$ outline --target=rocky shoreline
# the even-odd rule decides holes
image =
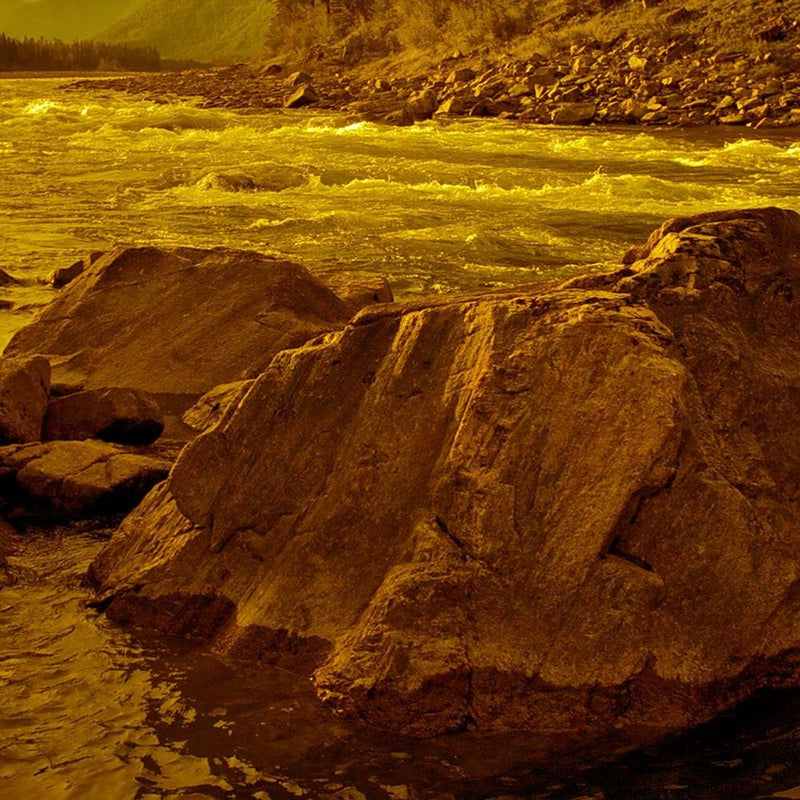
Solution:
[[[424,74],[363,78],[364,70],[344,70],[326,62],[309,63],[295,68],[278,63],[156,74],[143,74],[108,80],[79,81],[72,87],[113,89],[144,95],[159,103],[177,97],[196,97],[200,106],[253,110],[307,108],[346,113],[356,118],[396,125],[408,125],[431,118],[488,117],[538,124],[579,125],[749,126],[757,129],[800,126],[800,71],[777,64],[768,43],[796,34],[797,22],[779,17],[751,36],[763,42],[766,49],[723,53],[706,42],[678,33],[664,44],[627,36],[607,45],[594,41],[575,43],[568,50],[548,57],[536,52],[525,58],[490,59],[457,53]],[[672,12],[668,25],[677,27],[694,12]]]
[[[308,676],[331,708],[374,727],[425,737],[466,730],[672,731],[702,723],[761,688],[800,686],[797,658],[800,411],[800,215],[779,208],[715,213],[668,221],[610,273],[584,276],[559,286],[523,287],[395,304],[385,286],[341,278],[333,292],[300,267],[240,251],[138,248],[89,259],[33,325],[19,333],[6,351],[0,383],[5,447],[0,449],[2,515],[22,526],[132,510],[89,570],[97,605],[118,623],[201,640],[229,657],[281,665]],[[212,389],[182,420],[195,426],[181,441],[159,434],[161,418],[183,411],[207,389]],[[3,528],[0,561],[15,539]],[[230,312],[247,285],[252,300]]]

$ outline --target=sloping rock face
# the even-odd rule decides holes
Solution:
[[[50,365],[46,358],[35,357],[31,358],[0,358],[0,445],[5,444],[37,441],[41,439],[44,419],[48,405],[51,375]]]
[[[154,393],[198,396],[217,384],[258,376],[278,350],[299,345],[321,333],[342,326],[350,315],[344,304],[302,267],[253,252],[180,248],[169,250],[145,247],[114,250],[88,265],[29,326],[17,333],[7,347],[7,355],[47,354],[53,364],[53,382],[71,388],[131,387]]]
[[[91,576],[112,619],[176,634],[205,636],[228,655],[281,662],[313,673],[319,692],[334,708],[381,727],[424,736],[462,729],[634,729],[642,725],[671,729],[701,722],[762,686],[798,685],[800,669],[800,216],[769,209],[702,216],[675,222],[653,237],[634,263],[610,275],[592,276],[556,290],[521,290],[364,310],[343,330],[316,344],[278,354],[238,407],[185,449],[171,475],[128,518],[92,567]]]
[[[125,513],[137,505],[153,486],[166,478],[172,464],[170,459],[99,441],[59,441],[42,444],[38,443],[0,448],[0,513],[14,521],[45,523],[59,522],[102,515]]]
[[[215,387],[205,394],[190,408],[182,416],[183,423],[196,430],[201,431],[211,427],[219,422],[231,408],[238,405],[252,385],[253,380],[225,384]]]

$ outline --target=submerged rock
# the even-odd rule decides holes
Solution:
[[[319,334],[342,326],[351,315],[345,304],[302,267],[258,253],[225,249],[207,250],[188,248],[163,249],[144,247],[113,250],[100,258],[62,290],[56,299],[41,311],[35,321],[14,336],[5,353],[12,355],[49,354],[55,383],[75,389],[91,389],[118,386],[165,394],[198,396],[216,385],[259,375],[277,351],[304,343]]]
[[[365,309],[344,329],[319,342],[278,354],[236,410],[186,448],[170,476],[124,522],[90,572],[111,618],[169,633],[202,635],[228,655],[287,664],[313,674],[319,692],[334,708],[376,726],[424,736],[468,728],[606,731],[646,725],[668,729],[699,723],[762,686],[798,685],[800,634],[800,323],[800,215],[770,209],[703,215],[669,223],[624,268],[552,290],[520,289]]]
[[[116,443],[136,445],[147,445],[155,441],[162,433],[164,426],[164,418],[154,397],[147,393],[128,388],[107,388],[77,392],[52,400],[48,408],[44,428],[44,440],[82,440],[94,438]]]
[[[41,440],[43,423],[48,404],[50,387],[51,373],[50,364],[46,358],[34,357],[30,358],[0,358],[0,444],[19,443]]]
[[[124,513],[136,506],[152,487],[166,477],[171,466],[170,460],[109,443],[94,441],[59,441],[51,443],[19,445],[0,448],[0,512],[10,519],[49,523],[89,517]]]

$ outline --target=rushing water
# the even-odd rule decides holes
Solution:
[[[355,268],[387,274],[399,296],[564,277],[616,258],[668,216],[720,208],[775,204],[800,209],[800,141],[795,133],[766,137],[747,130],[679,131],[526,128],[490,120],[396,129],[311,114],[251,114],[196,108],[189,102],[154,103],[111,93],[59,90],[62,80],[0,80],[0,266],[23,283],[0,288],[0,339],[6,340],[52,292],[42,283],[49,271],[91,251],[125,243],[219,245],[258,249],[290,257],[318,272]],[[123,800],[304,797],[343,800],[518,797],[536,798],[753,798],[800,785],[800,696],[783,694],[778,702],[761,700],[707,732],[604,766],[596,766],[597,753],[614,753],[620,742],[574,742],[537,736],[481,742],[467,736],[420,744],[367,733],[337,720],[318,704],[308,684],[286,672],[226,664],[192,647],[132,637],[84,606],[88,593],[79,580],[101,543],[94,535],[43,533],[29,536],[12,563],[13,582],[0,590],[0,799]]]
[[[0,267],[32,282],[87,252],[127,243],[223,245],[268,251],[290,257],[318,272],[358,268],[387,274],[399,296],[524,282],[573,273],[612,259],[669,216],[722,208],[776,204],[800,209],[800,137],[794,132],[768,138],[747,129],[704,130],[558,129],[481,120],[392,128],[299,112],[260,114],[198,108],[184,100],[158,104],[117,93],[60,90],[63,79],[17,80],[0,80]],[[17,306],[1,320],[0,337],[29,320],[30,305],[45,301],[47,290],[37,285],[2,291]]]

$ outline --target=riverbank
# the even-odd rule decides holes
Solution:
[[[759,130],[800,126],[800,72],[796,69],[800,54],[792,44],[798,36],[797,20],[779,16],[745,33],[739,49],[725,49],[684,27],[701,13],[682,7],[665,13],[663,22],[670,35],[656,37],[622,32],[607,43],[583,34],[548,52],[492,52],[454,53],[432,64],[407,55],[352,65],[330,56],[292,64],[280,59],[266,65],[243,64],[222,68],[125,77],[92,84],[145,96],[159,103],[174,97],[195,97],[202,107],[265,109],[310,107],[352,114],[354,118],[405,126],[431,118],[492,117],[529,123],[567,125],[748,126]]]

